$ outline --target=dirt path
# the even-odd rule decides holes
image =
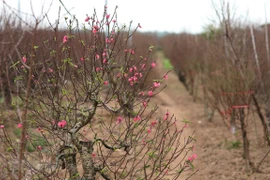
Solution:
[[[221,119],[218,115],[214,116],[213,122],[207,121],[204,117],[204,105],[200,102],[194,103],[191,97],[185,89],[183,85],[179,82],[177,77],[174,73],[170,73],[167,82],[168,87],[163,92],[158,95],[157,100],[161,110],[164,111],[168,110],[174,114],[180,121],[183,117],[191,122],[190,126],[186,130],[186,135],[191,135],[195,130],[195,137],[197,141],[195,145],[195,153],[197,154],[197,158],[195,161],[195,168],[199,170],[195,175],[190,178],[190,180],[270,180],[270,155],[266,160],[261,168],[262,173],[256,173],[246,172],[245,166],[245,162],[242,157],[242,147],[232,148],[232,142],[234,139],[228,129],[224,125]],[[250,138],[251,145],[250,147],[251,155],[256,165],[269,149],[263,143],[259,121],[257,121],[257,131],[259,132],[257,137],[253,136],[254,132],[254,124],[252,124],[250,120]],[[241,143],[241,135],[239,131],[237,138]],[[186,179],[186,177],[182,177],[178,179]],[[254,122],[257,120],[255,116]]]
[[[165,113],[167,110],[176,117],[179,123],[179,126],[181,126],[185,123],[180,122],[184,119],[189,120],[194,117],[191,116],[191,112],[194,112],[198,110],[198,107],[196,107],[196,104],[192,103],[192,99],[181,83],[179,83],[178,78],[175,73],[170,73],[166,82],[167,86],[160,94],[158,94],[154,100],[159,106],[159,111],[163,113]],[[184,132],[183,137],[185,137],[186,138],[194,133],[194,129],[189,127],[189,125],[188,125]],[[186,179],[189,175],[189,173],[187,173],[182,175],[177,179]]]

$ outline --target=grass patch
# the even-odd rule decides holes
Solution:
[[[242,143],[238,140],[234,141],[229,142],[228,147],[228,149],[239,149],[242,145]]]
[[[167,70],[172,70],[173,68],[173,67],[169,59],[164,59],[163,62],[163,67]]]

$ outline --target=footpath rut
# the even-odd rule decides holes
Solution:
[[[159,111],[163,113],[164,114],[167,110],[176,117],[178,121],[179,127],[183,126],[182,120],[184,119],[189,120],[191,124],[200,122],[200,119],[203,118],[203,108],[201,104],[197,104],[193,102],[191,97],[186,90],[183,85],[179,82],[178,78],[175,73],[171,72],[170,74],[169,72],[168,78],[165,82],[167,86],[161,93],[157,95],[154,101],[158,104],[159,108]],[[188,125],[184,132],[183,137],[187,137],[186,138],[194,133],[194,129]],[[188,176],[187,173],[182,175],[182,176],[177,179],[181,180],[185,180]],[[196,148],[196,143],[194,143],[195,147],[195,151],[192,153],[196,153],[199,158],[199,156],[198,152]],[[196,137],[196,131],[195,133],[195,139]],[[194,179],[192,176],[190,179]],[[197,169],[195,165],[195,170]]]

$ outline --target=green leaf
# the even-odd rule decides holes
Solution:
[[[183,122],[187,124],[191,124],[191,122],[187,121],[189,120],[183,119],[182,123]]]
[[[193,171],[195,169],[194,165],[190,162],[190,165]]]
[[[22,76],[18,76],[14,78],[14,82],[16,82],[24,79],[23,78]]]
[[[10,68],[15,68],[18,63],[19,65],[20,61],[17,61],[17,62],[11,65]]]
[[[180,175],[184,170],[184,168],[180,169],[177,171]]]
[[[8,147],[7,150],[9,152],[10,152],[14,149],[12,147]]]

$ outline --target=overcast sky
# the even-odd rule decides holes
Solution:
[[[211,19],[215,17],[211,0],[108,0],[108,9],[111,14],[117,4],[118,6],[118,21],[127,23],[132,19],[136,24],[140,23],[142,27],[141,31],[157,31],[178,32],[185,31],[195,33],[201,32],[206,24],[211,23]],[[246,17],[248,11],[250,21],[257,23],[264,23],[265,19],[265,12],[264,7],[266,6],[268,12],[267,19],[270,20],[270,0],[227,0],[233,5],[234,5],[238,16]],[[77,18],[83,23],[87,14],[92,15],[94,6],[96,8],[98,13],[102,15],[105,0],[62,0],[68,9],[70,9],[72,14],[76,14]],[[31,0],[34,8],[35,14],[40,14],[42,5],[44,4],[44,10],[48,9],[51,0]],[[53,0],[53,4],[49,14],[50,20],[53,21],[57,18],[58,10],[59,6],[61,6],[58,0]],[[30,0],[20,0],[21,4],[21,12],[31,13]],[[8,4],[17,9],[19,0],[5,0]],[[220,0],[213,0],[218,5]],[[3,6],[2,0],[1,1],[0,8],[4,7]],[[65,12],[62,7],[62,16]]]

